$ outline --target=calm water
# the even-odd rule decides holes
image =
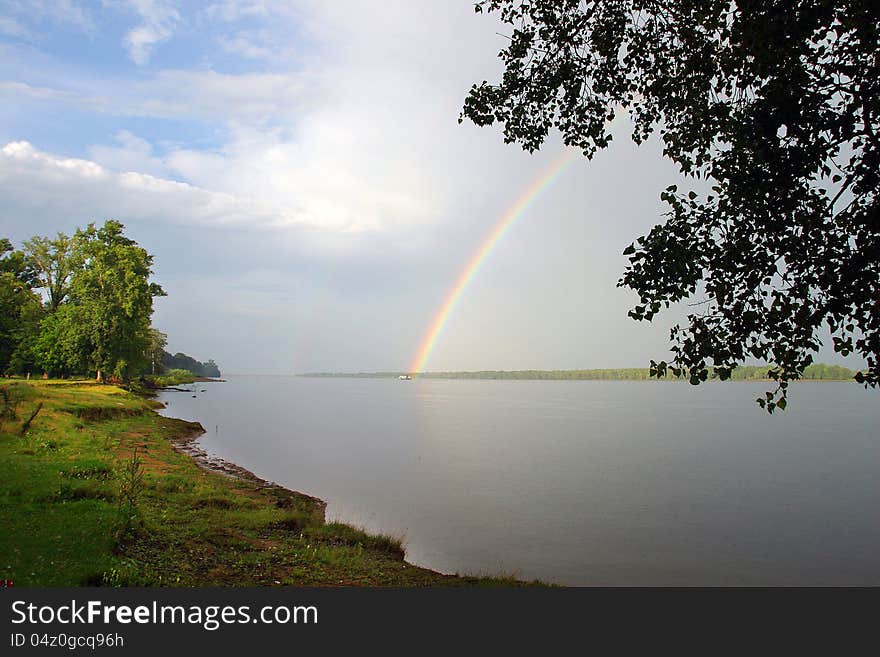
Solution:
[[[769,417],[752,402],[767,386],[761,383],[713,383],[696,388],[680,383],[622,382],[394,380],[273,377],[230,377],[227,383],[196,384],[197,395],[166,391],[167,415],[200,421],[208,432],[200,440],[205,449],[281,484],[328,501],[328,516],[405,538],[408,561],[446,572],[503,573],[574,585],[880,584],[880,395],[850,383],[805,383],[792,386],[789,411]]]

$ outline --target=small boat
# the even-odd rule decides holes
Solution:
[[[398,376],[399,381],[400,380],[412,380],[412,376],[407,374],[402,374]]]

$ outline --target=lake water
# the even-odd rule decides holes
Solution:
[[[225,383],[195,384],[196,395],[163,391],[167,415],[200,421],[207,431],[200,441],[206,450],[280,484],[327,500],[329,517],[405,538],[407,561],[445,572],[508,574],[571,585],[880,585],[880,396],[853,383],[805,383],[792,385],[788,411],[768,417],[754,402],[768,383],[710,383],[696,388],[685,383],[556,381],[413,380],[234,376]]]

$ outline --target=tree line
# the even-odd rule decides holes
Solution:
[[[166,370],[177,369],[185,370],[196,376],[209,377],[219,377],[221,373],[217,364],[211,359],[201,362],[183,353],[179,352],[172,355],[168,352],[164,352],[163,359],[163,365]]]
[[[90,375],[101,381],[127,382],[144,374],[161,374],[169,360],[176,363],[188,359],[199,366],[199,374],[208,369],[219,372],[212,360],[204,364],[179,353],[172,356],[165,351],[167,336],[151,326],[154,298],[166,295],[161,286],[151,281],[153,256],[124,233],[124,224],[109,219],[100,228],[93,223],[69,236],[59,231],[55,238],[36,236],[24,242],[21,249],[15,249],[9,238],[0,238],[0,373],[7,375],[41,374],[52,377]]]
[[[453,379],[498,379],[521,380],[648,380],[655,376],[649,368],[618,368],[614,369],[545,370],[427,372],[413,375],[418,378]],[[738,381],[761,381],[772,380],[771,365],[756,365],[754,366],[741,366],[733,370],[728,377],[723,377],[712,368],[709,373],[708,379],[726,379]],[[801,378],[809,380],[853,380],[854,371],[842,366],[823,364],[813,364],[806,368]],[[397,378],[403,372],[361,372],[359,373],[310,373],[301,375],[308,377],[386,378]]]

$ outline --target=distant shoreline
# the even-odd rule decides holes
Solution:
[[[411,373],[403,372],[320,372],[297,374],[298,377],[322,378],[382,378],[397,379],[403,376],[410,376],[414,379],[503,380],[554,380],[686,382],[688,379],[671,376],[661,378],[651,377],[649,368],[619,368],[615,369],[550,370],[515,370],[511,371],[499,370],[430,372]],[[807,367],[800,381],[852,381],[856,371],[837,365],[815,364]],[[743,366],[735,369],[728,381],[751,382],[775,382],[767,373],[771,366]],[[722,380],[710,370],[709,381]]]

